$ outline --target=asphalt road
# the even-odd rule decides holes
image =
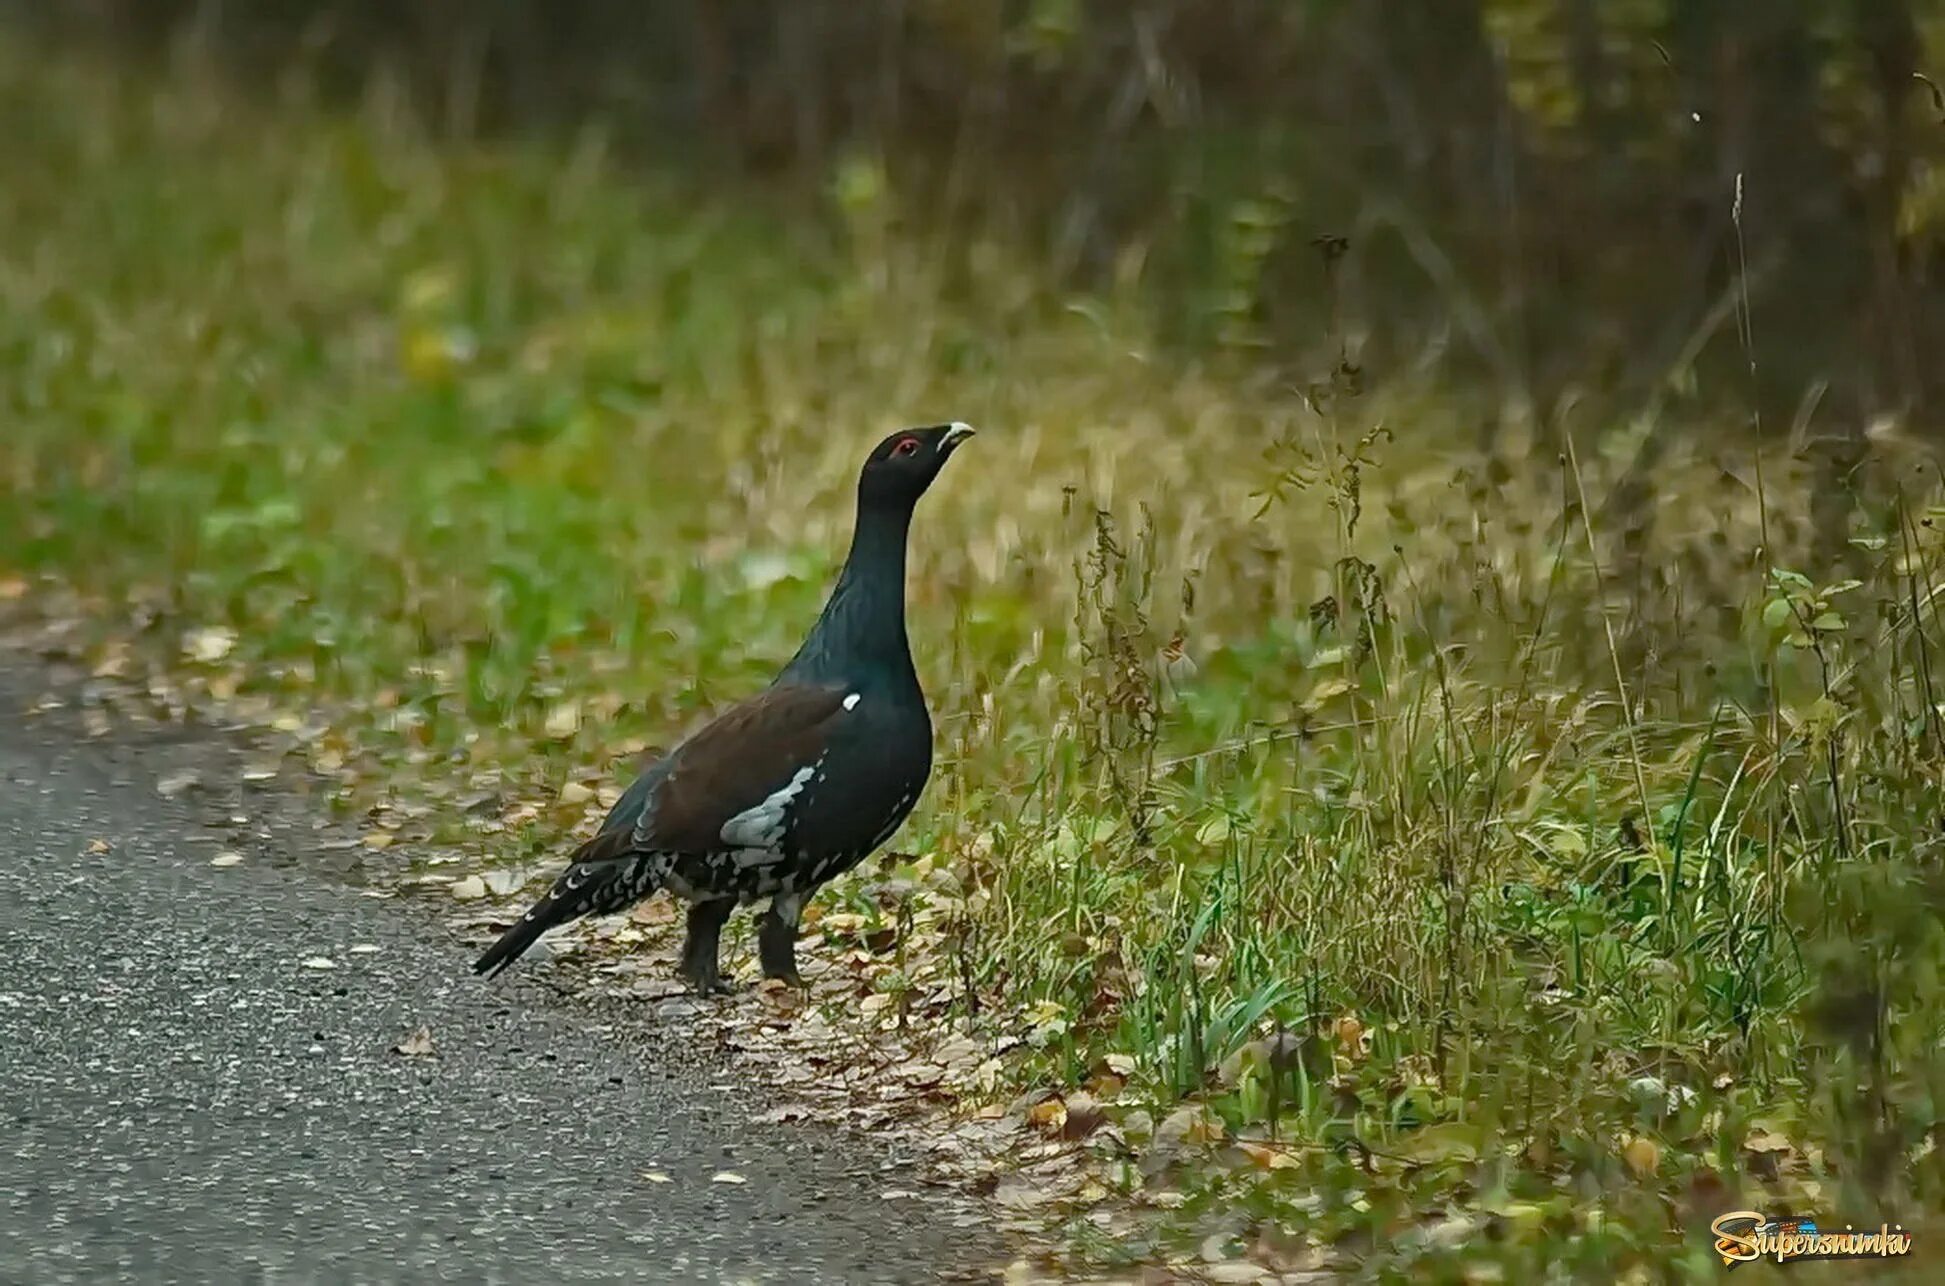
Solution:
[[[79,739],[60,719],[21,716],[42,677],[0,649],[0,1282],[132,1281],[391,1282],[915,1282],[988,1278],[999,1240],[932,1195],[885,1197],[887,1189],[911,1190],[882,1142],[813,1127],[756,1125],[766,1097],[684,1042],[658,1039],[653,1014],[628,1008],[604,1014],[557,1002],[531,983],[485,985],[467,972],[468,956],[431,917],[289,864],[209,865],[214,849],[188,801],[163,799],[154,788],[163,749],[136,739]],[[392,1047],[417,1027],[429,1027],[437,1055],[405,1058]],[[314,843],[305,832],[287,829],[266,845]]]

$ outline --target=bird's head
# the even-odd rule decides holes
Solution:
[[[956,421],[949,424],[901,430],[886,437],[867,458],[858,483],[861,506],[909,510],[922,495],[959,444],[974,434],[972,426]]]

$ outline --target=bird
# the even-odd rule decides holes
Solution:
[[[762,975],[802,988],[795,954],[800,916],[810,896],[883,845],[911,812],[931,772],[931,720],[910,651],[905,616],[907,538],[916,504],[973,427],[958,421],[892,432],[869,453],[858,476],[854,532],[846,560],[814,626],[768,688],[731,707],[643,769],[548,890],[477,959],[473,971],[490,979],[513,963],[551,928],[586,916],[618,912],[662,890],[687,903],[684,943],[676,972],[702,997],[735,990],[719,969],[719,933],[736,906],[767,900],[756,933]]]

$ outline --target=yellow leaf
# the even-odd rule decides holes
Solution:
[[[1026,1014],[1028,1024],[1035,1027],[1045,1026],[1060,1020],[1066,1016],[1067,1010],[1059,1002],[1048,999],[1043,999],[1035,1004]]]
[[[1303,704],[1306,709],[1318,709],[1332,699],[1352,689],[1353,685],[1349,679],[1341,677],[1333,677],[1317,684],[1305,698]]]
[[[191,631],[184,635],[182,642],[182,650],[185,656],[192,660],[203,663],[212,663],[221,660],[229,654],[236,644],[237,637],[235,632],[225,627],[209,627]]]
[[[1289,1149],[1272,1147],[1263,1144],[1245,1141],[1237,1144],[1238,1149],[1260,1168],[1271,1170],[1296,1168],[1300,1163]]]
[[[1232,824],[1227,815],[1218,814],[1207,821],[1197,830],[1196,839],[1199,844],[1212,846],[1220,845],[1229,838],[1232,832]]]
[[[1066,1104],[1058,1098],[1049,1098],[1032,1106],[1027,1112],[1026,1119],[1029,1126],[1044,1133],[1053,1134],[1059,1133],[1065,1125],[1067,1114]]]

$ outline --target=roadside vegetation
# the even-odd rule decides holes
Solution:
[[[1937,617],[1945,510],[1933,457],[1887,422],[1850,481],[1862,501],[1835,507],[1785,425],[1761,449],[1680,371],[1638,416],[1506,413],[1404,373],[1361,369],[1350,336],[1319,334],[1316,370],[1268,374],[1245,344],[1194,357],[1160,340],[1134,292],[1061,293],[1004,238],[930,234],[867,155],[844,159],[812,208],[684,184],[613,160],[598,129],[558,141],[437,141],[382,87],[349,107],[319,105],[297,84],[242,108],[191,62],[150,77],[0,44],[0,115],[12,140],[0,218],[0,595],[80,620],[87,663],[282,735],[332,803],[428,895],[515,903],[626,780],[634,756],[768,679],[813,615],[844,546],[860,449],[893,426],[965,418],[982,431],[919,510],[912,577],[912,638],[939,729],[939,772],[897,850],[825,895],[806,955],[837,961],[817,1013],[838,1026],[949,1031],[978,1048],[954,1101],[1005,1105],[1058,1148],[1059,1167],[1001,1190],[1098,1265],[1187,1250],[1199,1262],[1479,1277],[1708,1275],[1708,1220],[1738,1207],[1916,1226],[1921,1256],[1945,1236],[1938,1105],[1945,1100],[1945,634]],[[1133,1225],[1091,1216],[1110,1206],[1154,1211]]]

